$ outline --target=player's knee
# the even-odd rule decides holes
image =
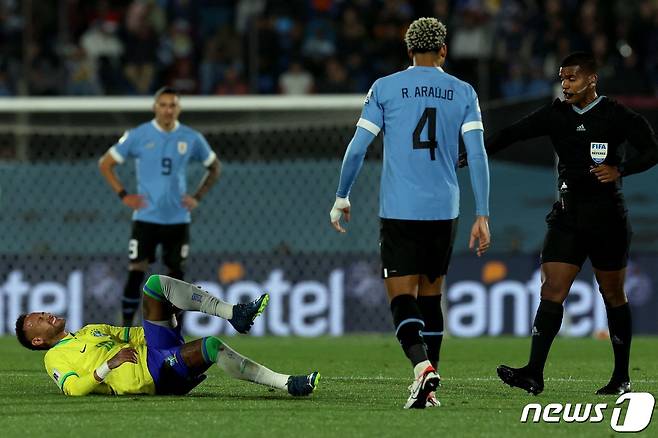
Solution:
[[[203,338],[201,348],[204,361],[209,364],[217,362],[217,356],[223,343],[220,338],[213,336]]]
[[[148,260],[144,260],[136,262],[131,262],[129,265],[129,271],[133,272],[134,271],[138,271],[143,273],[147,271],[149,265]]]
[[[179,280],[184,280],[184,273],[182,269],[178,268],[175,269],[169,268],[168,276]]]
[[[568,294],[569,287],[558,282],[546,280],[541,284],[541,298],[558,303],[564,302]]]
[[[599,290],[606,306],[611,307],[616,307],[624,304],[627,302],[627,298],[623,288],[601,288],[600,286]]]
[[[162,301],[166,299],[165,298],[162,287],[160,279],[160,275],[150,275],[145,284],[143,290],[143,294],[158,301]]]

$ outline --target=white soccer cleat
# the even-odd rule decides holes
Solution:
[[[424,409],[431,393],[435,391],[438,386],[440,381],[440,377],[436,371],[432,366],[428,366],[423,372],[409,387],[410,395],[404,407],[406,409]]]
[[[440,401],[436,398],[436,394],[433,390],[428,396],[425,405],[426,408],[436,407],[440,407],[441,405]]]

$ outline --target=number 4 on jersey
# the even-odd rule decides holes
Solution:
[[[425,108],[417,124],[413,133],[413,149],[429,149],[430,155],[430,159],[434,161],[436,158],[436,154],[435,154],[437,146],[436,137],[436,108]],[[424,127],[427,123],[428,127],[428,140],[422,141],[420,137]]]

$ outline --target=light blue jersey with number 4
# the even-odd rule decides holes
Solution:
[[[415,67],[378,79],[368,93],[357,126],[365,129],[375,135],[381,130],[384,135],[384,158],[380,189],[380,217],[385,218],[413,220],[442,220],[456,218],[459,214],[459,188],[456,172],[459,148],[459,136],[471,130],[484,130],[477,96],[471,85],[435,67]]]
[[[173,130],[168,132],[163,130],[153,120],[124,133],[117,143],[110,148],[109,152],[116,162],[122,163],[128,158],[134,158],[136,162],[138,193],[144,197],[146,207],[134,212],[133,219],[158,224],[170,224],[189,223],[191,219],[189,211],[182,205],[182,197],[187,193],[186,168],[190,161],[199,161],[208,167],[217,157],[203,136],[195,130],[178,122]]]

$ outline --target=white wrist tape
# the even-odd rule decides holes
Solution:
[[[331,222],[339,221],[343,213],[342,209],[347,208],[351,206],[348,198],[344,198],[336,197],[335,202],[330,212],[330,216]]]
[[[108,365],[107,361],[101,364],[95,371],[96,375],[102,380],[104,380],[110,372],[111,370]]]

